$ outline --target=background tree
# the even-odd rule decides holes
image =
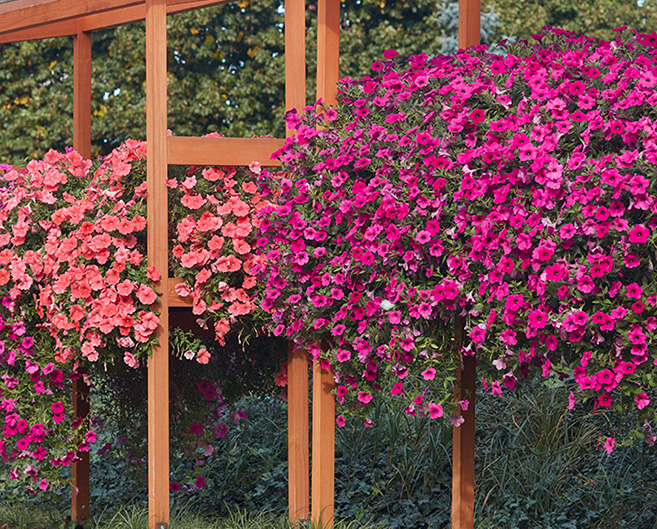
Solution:
[[[635,28],[642,32],[652,32],[655,28],[655,15],[657,11],[657,2],[653,0],[632,0],[628,2],[621,0],[583,0],[576,2],[569,0],[483,0],[481,9],[494,9],[500,16],[500,26],[493,37],[494,41],[510,36],[520,39],[529,39],[533,34],[540,33],[542,28],[547,25],[564,29],[600,39],[613,40],[616,36],[612,29],[625,25],[630,28]]]
[[[72,95],[73,87],[72,64],[72,39],[65,38],[3,45],[0,54],[0,131],[0,160],[4,163],[22,164],[26,157],[39,157],[49,148],[63,149],[72,143]]]
[[[199,135],[210,132],[218,132],[227,136],[283,135],[284,91],[284,17],[283,0],[252,1],[241,0],[192,12],[170,16],[168,20],[169,58],[169,126],[176,135]],[[0,79],[0,117],[4,126],[0,131],[0,161],[21,164],[26,157],[39,157],[50,148],[62,149],[71,144],[72,96],[72,38],[61,38],[3,46]],[[372,61],[380,59],[384,50],[394,48],[402,55],[441,53],[445,39],[457,16],[453,1],[448,14],[443,15],[444,7],[433,0],[419,0],[415,2],[395,2],[388,0],[344,0],[342,4],[341,75],[355,77],[368,73]],[[140,22],[93,33],[93,97],[92,140],[95,153],[106,154],[129,137],[140,139],[145,138],[145,104],[144,23]],[[316,0],[307,3],[308,102],[314,101],[316,45]]]
[[[176,135],[197,135],[215,131],[228,136],[283,135],[284,67],[283,0],[243,0],[169,17],[169,126]],[[4,45],[0,48],[0,162],[20,164],[28,158],[39,158],[50,148],[61,150],[72,144],[72,38],[63,38]],[[404,2],[391,0],[346,0],[342,1],[341,74],[346,77],[366,75],[372,62],[380,58],[385,49],[395,48],[402,56],[423,52],[433,54],[454,52],[457,46],[458,0]],[[136,23],[93,33],[93,98],[92,139],[94,153],[105,154],[128,138],[145,138],[145,104],[144,23]],[[544,1],[484,0],[482,19],[482,41],[492,43],[509,36],[519,39],[528,38],[547,24],[601,38],[614,39],[613,28],[624,25],[648,32],[650,21],[655,20],[657,0],[646,0],[639,5],[618,0],[586,0],[575,4],[567,0]],[[314,99],[315,24],[316,0],[308,1],[308,102]]]

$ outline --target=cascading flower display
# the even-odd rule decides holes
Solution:
[[[193,295],[193,310],[205,324],[214,326],[216,339],[221,343],[242,317],[250,315],[257,309],[252,300],[255,284],[252,268],[265,258],[254,250],[258,223],[256,212],[267,203],[261,199],[255,184],[259,163],[247,168],[191,168],[180,181],[170,177],[171,232],[175,233],[169,271],[146,268],[146,143],[129,140],[95,166],[72,149],[63,154],[50,150],[42,160],[30,161],[24,169],[2,166],[0,201],[0,369],[0,409],[6,425],[0,438],[0,455],[12,465],[12,478],[24,477],[31,489],[47,489],[51,479],[58,480],[57,467],[75,462],[77,452],[89,450],[96,437],[89,418],[83,421],[74,416],[70,394],[72,381],[83,377],[92,387],[100,370],[120,361],[135,369],[144,363],[151,348],[160,316],[150,308],[159,296],[151,284],[165,273],[183,278],[177,293]],[[209,349],[201,347],[188,353],[200,365],[211,362]],[[215,412],[206,406],[205,416]]]
[[[130,142],[108,156],[94,174],[90,176],[91,162],[83,159],[74,150],[64,154],[50,151],[42,161],[31,161],[20,171],[12,170],[4,174],[3,179],[13,184],[0,195],[3,207],[0,211],[0,262],[4,268],[0,278],[0,286],[14,301],[33,302],[38,317],[55,341],[54,360],[62,362],[81,356],[91,362],[97,361],[108,344],[129,349],[135,354],[145,350],[159,319],[149,308],[158,296],[149,285],[148,272],[144,265],[145,204],[146,186],[144,182],[143,144]],[[141,185],[126,186],[126,175],[139,180]]]
[[[573,379],[579,396],[571,395],[571,408],[578,398],[591,399],[600,407],[621,406],[640,410],[641,421],[652,418],[653,371],[657,356],[650,352],[657,328],[657,295],[653,273],[657,206],[654,185],[657,156],[657,64],[651,40],[628,31],[609,43],[546,28],[545,34],[495,54],[481,45],[451,56],[414,55],[403,64],[390,49],[367,78],[340,80],[338,107],[286,116],[296,133],[277,154],[291,176],[277,184],[262,176],[263,189],[281,191],[275,207],[268,208],[261,226],[263,246],[273,245],[263,271],[268,285],[261,305],[274,314],[273,332],[304,340],[316,337],[326,342],[325,352],[310,344],[314,357],[336,368],[338,401],[367,405],[383,386],[409,399],[408,412],[438,417],[452,397],[449,388],[455,362],[449,338],[455,316],[466,317],[466,342],[461,354],[476,355],[485,386],[494,393],[512,389],[529,373]]]
[[[253,269],[263,265],[266,255],[257,248],[259,222],[259,211],[268,206],[268,201],[263,199],[256,186],[257,179],[262,169],[257,161],[247,167],[191,167],[180,177],[167,179],[173,218],[176,228],[172,251],[174,276],[184,280],[175,287],[179,295],[192,297],[194,314],[198,315],[204,326],[212,325],[218,342],[223,345],[226,336],[240,319],[243,325],[246,317],[256,318],[251,327],[258,327],[265,317],[253,301],[257,291],[257,282]]]
[[[87,376],[81,368],[96,362],[112,362],[116,356],[145,354],[158,319],[149,306],[156,298],[142,260],[145,201],[145,185],[125,185],[133,163],[143,156],[140,145],[129,142],[120,150],[107,157],[94,173],[90,172],[92,163],[71,150],[65,153],[49,152],[42,161],[31,161],[21,170],[6,168],[2,180],[7,185],[0,190],[0,289],[2,296],[0,342],[3,382],[0,388],[6,427],[3,432],[1,457],[12,464],[12,478],[27,478],[29,487],[47,488],[54,468],[75,462],[76,452],[87,451],[96,438],[88,420],[79,420],[73,413],[70,393],[72,380]],[[143,182],[138,162],[132,175]],[[49,475],[46,463],[52,464]]]

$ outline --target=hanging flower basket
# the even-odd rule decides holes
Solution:
[[[402,62],[391,49],[366,78],[340,80],[338,107],[286,115],[296,135],[276,154],[291,176],[278,182],[261,177],[261,186],[281,194],[262,220],[263,246],[271,246],[264,269],[267,289],[262,306],[273,314],[273,331],[308,343],[314,357],[336,369],[338,402],[350,402],[365,410],[382,390],[408,399],[407,413],[441,417],[445,405],[454,410],[452,383],[459,354],[476,356],[486,391],[519,391],[519,382],[535,374],[574,382],[568,406],[587,399],[596,407],[638,410],[641,422],[651,417],[656,357],[651,350],[657,328],[654,254],[657,205],[654,186],[657,152],[655,51],[649,38],[626,31],[612,43],[549,29],[531,42],[492,51],[480,46],[449,56],[416,55]],[[459,316],[467,318],[467,343],[455,356],[452,352],[453,321]]]
[[[31,161],[20,171],[4,166],[0,194],[0,366],[0,404],[6,424],[0,442],[0,456],[12,464],[12,478],[25,478],[30,488],[46,489],[51,479],[57,479],[57,467],[75,462],[77,452],[87,451],[96,437],[89,420],[74,417],[70,395],[70,381],[82,378],[93,386],[94,376],[109,365],[123,362],[134,368],[143,364],[153,345],[159,314],[150,309],[160,293],[151,286],[163,274],[183,278],[176,291],[193,299],[193,311],[202,326],[210,327],[221,345],[228,333],[237,330],[248,335],[261,325],[252,298],[256,282],[251,269],[265,258],[255,251],[256,212],[265,205],[254,184],[260,165],[252,164],[251,168],[192,168],[177,179],[174,171],[169,180],[172,251],[169,271],[146,267],[146,143],[129,140],[94,167],[72,150],[65,153],[48,152],[42,161]],[[187,355],[202,365],[210,362],[209,348],[198,346]]]

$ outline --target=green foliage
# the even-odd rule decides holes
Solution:
[[[503,527],[513,529],[547,528],[580,529],[611,527],[654,527],[657,513],[657,489],[650,478],[657,469],[651,456],[652,450],[645,443],[632,447],[618,448],[608,457],[602,449],[602,440],[597,433],[601,428],[620,429],[628,427],[621,422],[631,422],[634,418],[614,419],[613,415],[592,408],[567,411],[566,405],[569,387],[559,386],[555,388],[536,387],[534,392],[521,398],[513,396],[494,397],[486,396],[478,403],[478,424],[487,426],[478,428],[476,509],[478,513],[478,527]]]
[[[451,428],[428,418],[413,418],[404,413],[402,404],[398,400],[388,399],[375,405],[372,416],[373,426],[367,428],[351,425],[338,429],[336,435],[336,508],[337,516],[348,519],[356,517],[374,523],[379,523],[390,529],[418,527],[442,527],[448,522],[451,497]]]
[[[613,40],[616,36],[612,30],[625,25],[643,32],[650,32],[654,25],[657,3],[653,0],[626,2],[622,0],[585,0],[578,2],[567,0],[559,0],[548,2],[533,0],[518,2],[514,0],[485,0],[482,4],[482,9],[494,9],[500,16],[500,25],[493,37],[493,41],[508,37],[519,39],[529,39],[533,34],[540,33],[544,26],[548,25],[600,39]]]
[[[220,347],[213,341],[203,338],[199,341],[213,354],[210,363],[204,365],[184,359],[182,349],[196,341],[187,333],[177,330],[172,333],[170,369],[172,482],[188,485],[200,474],[210,475],[218,464],[232,480],[243,480],[237,490],[249,490],[248,468],[262,468],[258,455],[257,462],[232,462],[225,459],[226,455],[235,453],[236,447],[227,445],[231,438],[236,445],[243,443],[253,448],[266,443],[265,436],[284,427],[274,425],[266,412],[266,423],[256,432],[260,437],[243,441],[239,436],[245,429],[238,427],[242,417],[240,399],[245,395],[266,397],[274,392],[274,372],[278,371],[287,349],[286,341],[266,337],[252,338],[248,344],[240,342],[235,336],[228,336],[224,347]],[[141,494],[146,494],[147,428],[147,369],[143,366],[135,370],[118,361],[100,375],[93,390],[93,412],[97,418],[99,438],[92,449],[99,462],[108,457],[115,463],[93,478],[98,480],[92,494],[100,499],[108,495],[113,498],[122,497],[127,501]],[[202,496],[205,490],[218,498],[219,506],[224,501],[216,493],[216,478],[209,476],[207,485],[198,492]],[[138,486],[124,491],[122,483],[127,479]],[[191,432],[191,424],[201,425],[202,433]],[[216,437],[236,429],[236,437]],[[235,482],[230,486],[221,486],[228,495]],[[208,454],[204,452],[211,446],[215,448]],[[279,480],[278,488],[284,486],[284,480]],[[263,490],[264,497],[272,492]],[[245,410],[250,423],[250,412]]]
[[[627,428],[611,415],[590,410],[565,411],[569,388],[537,386],[529,396],[484,396],[477,402],[476,501],[476,529],[534,529],[538,527],[558,529],[651,528],[657,521],[657,465],[653,450],[643,443],[630,447],[617,447],[611,455],[596,447],[599,428]],[[336,519],[351,529],[367,523],[388,528],[446,529],[449,525],[451,469],[451,429],[425,419],[413,421],[403,413],[396,400],[377,403],[378,418],[370,429],[351,422],[336,432]],[[206,476],[207,486],[195,492],[173,493],[172,519],[181,523],[171,527],[214,529],[276,527],[284,522],[284,517],[265,513],[284,513],[287,506],[287,471],[286,406],[282,400],[246,398],[238,404],[249,416],[215,444],[216,452]],[[129,474],[117,451],[110,450],[92,461],[92,528],[142,527],[147,498],[144,478]],[[0,505],[12,505],[13,509],[0,510],[0,527],[8,523],[8,529],[28,529],[36,526],[35,517],[38,512],[40,528],[59,529],[69,511],[68,489],[46,497],[20,500],[1,492]],[[172,470],[181,464],[180,454],[172,451]]]
[[[176,135],[201,135],[211,132],[238,137],[265,135],[284,136],[284,67],[283,0],[252,1],[242,0],[168,17],[168,64],[169,126]],[[2,67],[0,74],[0,162],[22,164],[25,157],[39,158],[50,148],[61,149],[72,144],[72,38],[62,38],[1,46]],[[94,153],[106,154],[129,138],[145,139],[145,49],[144,24],[140,22],[93,33],[92,120],[92,144]],[[440,52],[444,25],[438,18],[440,9],[433,0],[394,2],[383,0],[345,0],[341,5],[341,76],[362,77],[371,61],[378,60],[385,49],[394,48],[403,54]],[[316,1],[307,2],[307,92],[309,103],[315,100],[316,27]]]
[[[25,158],[39,158],[50,148],[63,151],[65,147],[71,144],[72,130],[72,94],[73,90],[72,65],[73,59],[72,38],[60,38],[3,45],[0,49],[0,121],[2,125],[0,131],[0,159],[4,163],[24,164]]]

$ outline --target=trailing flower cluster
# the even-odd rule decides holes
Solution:
[[[4,296],[0,310],[0,358],[5,369],[0,378],[0,413],[2,428],[0,439],[0,456],[6,462],[11,462],[9,478],[25,480],[29,491],[48,490],[49,484],[48,473],[40,472],[43,463],[49,463],[55,468],[68,465],[77,460],[77,453],[87,451],[96,438],[96,433],[90,429],[88,424],[78,420],[70,413],[71,391],[71,381],[83,376],[71,364],[61,365],[54,361],[51,354],[48,360],[37,347],[39,333],[33,334],[26,326],[19,305],[8,296]]]
[[[600,42],[553,29],[499,55],[479,46],[452,56],[414,56],[400,65],[391,49],[372,68],[372,77],[341,80],[338,106],[300,115],[290,112],[286,120],[297,132],[276,155],[292,175],[278,184],[262,175],[262,188],[280,191],[277,206],[268,208],[261,226],[263,245],[272,245],[264,271],[267,287],[262,306],[274,316],[273,332],[299,339],[322,338],[326,347],[309,346],[313,355],[336,368],[338,401],[366,406],[381,388],[409,398],[408,413],[440,417],[452,393],[447,389],[460,354],[476,355],[485,386],[495,393],[516,388],[519,379],[535,374],[573,379],[579,396],[571,395],[570,406],[579,398],[593,399],[596,406],[626,405],[641,410],[642,420],[651,417],[656,356],[650,352],[657,328],[657,294],[652,273],[657,222],[654,183],[657,160],[657,65],[651,39],[626,32],[613,42]],[[466,317],[466,346],[452,355],[453,323],[457,316]]]
[[[144,162],[131,172],[133,162],[144,158],[143,144],[129,142],[106,158],[93,175],[89,174],[92,162],[82,159],[74,150],[64,154],[50,151],[43,161],[31,161],[24,170],[7,172],[2,179],[13,184],[0,195],[0,239],[1,287],[14,301],[33,302],[38,318],[55,341],[54,360],[61,362],[81,357],[91,362],[98,361],[107,345],[122,347],[131,355],[143,351],[159,321],[149,307],[158,297],[149,284],[149,277],[144,265],[145,202],[146,186],[143,182]],[[140,179],[141,185],[126,187],[125,176]],[[151,270],[151,279],[158,273]]]
[[[240,316],[250,314],[256,309],[251,299],[255,281],[250,269],[261,259],[251,250],[255,243],[254,214],[263,204],[253,182],[260,168],[192,168],[180,182],[171,177],[172,230],[178,235],[171,259],[171,270],[161,271],[146,267],[146,220],[145,143],[130,140],[102,160],[97,168],[71,149],[65,153],[48,152],[43,160],[30,162],[22,170],[4,166],[0,191],[0,335],[0,405],[6,425],[0,438],[0,456],[12,463],[12,477],[25,477],[30,487],[46,488],[59,465],[68,465],[96,439],[89,420],[82,421],[73,415],[70,382],[83,376],[91,386],[103,365],[122,362],[136,369],[143,363],[151,348],[159,318],[151,308],[158,295],[153,285],[163,273],[179,275],[190,285],[178,284],[178,293],[193,295],[195,313],[214,326],[216,337],[221,342]],[[207,348],[189,353],[201,365],[211,361]]]
[[[259,225],[258,212],[269,204],[261,196],[256,185],[257,177],[262,171],[259,162],[253,162],[248,168],[230,167],[191,168],[181,177],[167,179],[167,185],[170,189],[170,202],[176,227],[176,236],[172,251],[175,276],[184,280],[175,287],[176,292],[183,297],[191,296],[193,301],[193,313],[198,315],[204,326],[212,323],[217,341],[222,344],[238,319],[253,315],[257,308],[253,298],[257,292],[257,281],[253,271],[256,266],[261,267],[266,257],[256,246]]]
[[[0,364],[4,372],[0,386],[5,425],[2,437],[2,458],[11,462],[11,478],[23,478],[45,490],[54,468],[74,462],[78,452],[87,451],[96,437],[87,420],[76,418],[72,411],[71,381],[84,376],[81,368],[99,360],[113,362],[117,354],[128,357],[144,354],[159,319],[148,307],[156,298],[143,262],[143,233],[145,226],[145,185],[124,186],[133,162],[143,155],[137,144],[129,143],[109,157],[91,174],[91,162],[83,159],[74,151],[59,153],[50,150],[42,161],[31,161],[21,170],[6,168],[2,179],[5,185],[0,191],[0,288],[3,297]],[[141,178],[138,166],[133,176]]]

